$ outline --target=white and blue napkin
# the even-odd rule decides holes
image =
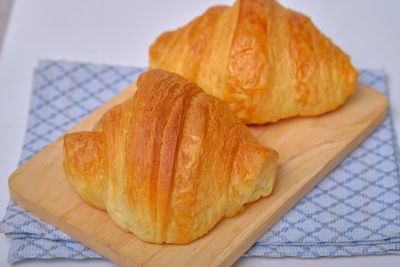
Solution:
[[[377,129],[333,171],[303,199],[250,249],[244,256],[315,258],[320,257],[389,254],[400,254],[400,223],[399,152],[390,111],[381,126]],[[20,164],[25,162],[131,83],[135,81],[144,68],[87,64],[59,61],[41,61],[34,74],[34,80],[30,106],[28,124]],[[33,215],[10,200],[6,214],[0,224],[0,232],[4,233],[12,240],[8,259],[11,264],[24,259],[67,258],[74,259],[103,258],[99,254],[81,244],[64,233]],[[359,81],[388,96],[384,72],[380,70],[360,70]]]

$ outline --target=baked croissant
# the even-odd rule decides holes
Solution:
[[[277,153],[273,150],[260,145],[241,121],[234,116],[225,103],[203,91],[193,83],[176,74],[160,70],[150,70],[140,76],[137,82],[138,89],[134,97],[111,109],[97,122],[92,131],[71,133],[64,136],[64,169],[67,177],[75,189],[85,201],[100,209],[106,209],[116,224],[145,241],[157,243],[188,243],[202,236],[224,217],[233,216],[240,212],[245,204],[270,194],[273,188],[277,166]]]
[[[308,17],[283,7],[274,0],[242,0],[236,2],[232,7],[222,6],[211,7],[201,16],[195,19],[187,25],[176,30],[164,33],[150,47],[150,68],[158,68],[178,73],[197,84],[207,92],[227,102],[236,115],[247,124],[261,124],[295,116],[316,116],[335,109],[344,104],[348,96],[353,93],[358,74],[350,62],[350,58],[317,29]]]

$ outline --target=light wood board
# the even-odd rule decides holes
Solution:
[[[244,212],[232,219],[224,219],[205,236],[187,245],[157,245],[141,241],[132,234],[123,231],[115,225],[106,212],[93,208],[80,199],[65,177],[62,166],[62,138],[57,140],[39,153],[14,172],[9,179],[10,195],[15,202],[116,263],[123,266],[222,266],[231,265],[254,243],[335,167],[381,123],[385,117],[388,103],[387,99],[381,94],[359,83],[355,93],[341,109],[318,117],[287,119],[275,124],[249,127],[260,142],[277,150],[280,156],[277,183],[272,195],[247,206]],[[90,115],[70,131],[89,130],[106,110],[130,96],[137,87],[133,84]]]

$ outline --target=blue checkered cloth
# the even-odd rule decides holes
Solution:
[[[244,256],[317,258],[318,257],[388,254],[400,254],[400,220],[399,155],[390,111],[382,125],[317,186],[251,248]],[[136,79],[145,69],[141,68],[87,64],[57,61],[41,61],[35,72],[27,130],[20,163],[22,164]],[[30,258],[68,258],[72,259],[103,258],[99,254],[81,244],[64,233],[31,214],[10,200],[6,214],[0,225],[0,230],[12,239],[8,259],[10,263]],[[365,70],[360,72],[359,81],[387,95],[385,76],[383,70]]]

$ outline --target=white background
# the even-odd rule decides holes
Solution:
[[[113,64],[132,66],[147,66],[148,58],[148,47],[155,39],[162,32],[185,24],[203,12],[211,5],[223,3],[232,4],[233,0],[199,0],[185,1],[171,0],[167,1],[99,0],[16,0],[0,60],[0,217],[3,217],[9,197],[7,182],[8,177],[16,167],[21,151],[27,119],[29,98],[31,89],[33,68],[37,65],[39,59],[60,59],[74,61]],[[352,57],[352,61],[356,68],[384,68],[387,74],[391,96],[390,101],[394,115],[396,131],[400,133],[400,53],[400,1],[344,0],[279,0],[285,6],[307,14],[318,27],[323,32]],[[236,266],[326,266],[378,266],[400,266],[400,256],[370,256],[362,257],[327,258],[310,260],[294,259],[275,259],[253,258],[239,260]],[[87,261],[54,260],[50,261],[27,261],[20,265],[33,266],[53,265],[58,266],[82,265],[89,266],[113,266],[111,262],[95,260]],[[0,266],[7,266],[7,256],[9,240],[0,234]]]

